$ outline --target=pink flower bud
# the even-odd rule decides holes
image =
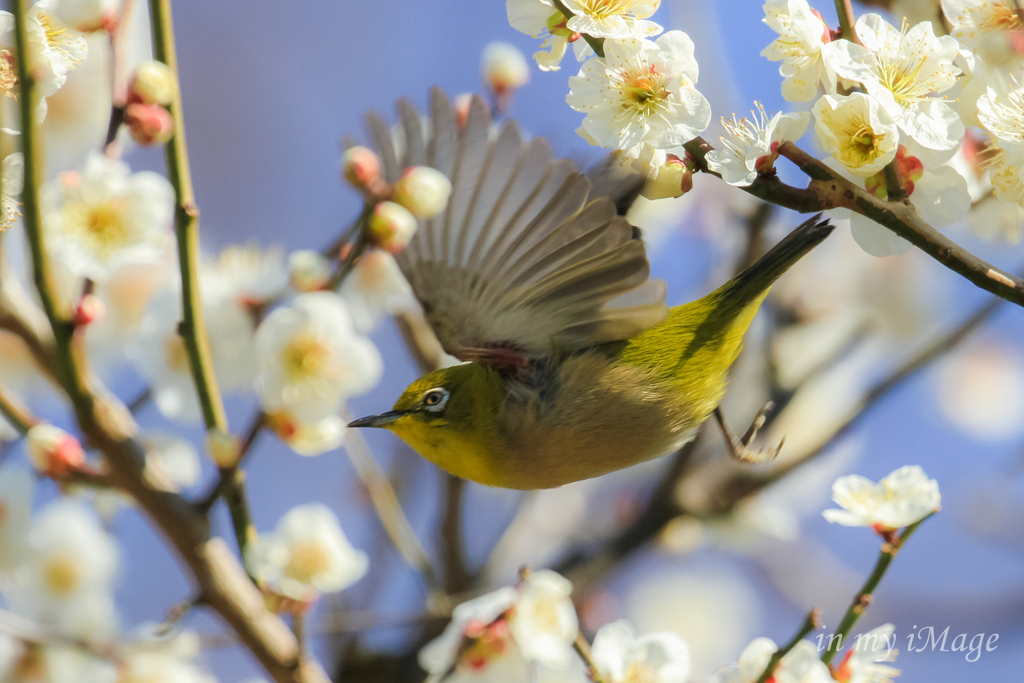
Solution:
[[[510,93],[526,84],[530,78],[530,70],[525,57],[516,47],[508,43],[496,42],[487,45],[484,49],[481,59],[481,73],[484,84],[491,91],[500,97]]]
[[[168,106],[172,103],[178,92],[177,83],[174,72],[164,63],[153,60],[141,64],[136,70],[129,87],[129,96],[135,95],[140,103],[154,105]]]
[[[342,159],[342,170],[344,179],[359,190],[371,194],[379,194],[385,184],[381,174],[381,162],[377,154],[371,149],[361,146],[355,146],[347,149],[344,153]]]
[[[642,192],[643,196],[652,200],[678,197],[692,189],[693,185],[692,171],[688,165],[676,155],[668,154],[666,163],[658,171],[657,176],[649,179]]]
[[[408,243],[417,228],[416,218],[405,208],[399,204],[388,201],[384,201],[377,204],[367,223],[366,235],[371,245],[395,253],[402,251]]]
[[[406,169],[402,176],[396,184],[392,198],[411,212],[418,219],[429,219],[439,214],[446,207],[452,188],[451,182],[445,175],[434,168],[423,166],[417,166]]]
[[[129,104],[125,112],[125,121],[129,128],[133,139],[141,145],[146,146],[166,143],[174,134],[174,122],[169,112],[161,106],[153,104]]]
[[[40,473],[57,478],[64,478],[70,471],[82,468],[85,463],[85,454],[78,440],[61,428],[46,423],[42,423],[32,427],[27,434],[27,446],[30,459],[33,465]]]
[[[88,325],[94,322],[101,320],[105,315],[105,304],[99,297],[93,294],[85,294],[79,301],[74,314],[73,323],[76,327]]]
[[[468,118],[473,96],[471,93],[462,93],[454,98],[453,106],[456,118],[456,123],[458,128],[463,129]]]
[[[329,260],[319,253],[313,250],[300,250],[292,253],[288,258],[289,283],[296,291],[305,293],[324,289],[330,281],[331,275],[331,264]]]

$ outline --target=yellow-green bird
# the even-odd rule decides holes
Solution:
[[[772,283],[832,231],[818,216],[804,223],[749,268],[703,299],[669,309],[665,304],[665,284],[651,280],[643,243],[609,197],[591,198],[593,182],[569,161],[555,159],[544,140],[525,142],[513,121],[495,129],[483,103],[476,98],[462,127],[442,92],[432,92],[430,120],[425,122],[408,103],[399,102],[402,125],[391,132],[378,117],[370,116],[370,128],[389,183],[410,165],[429,165],[447,174],[454,188],[445,213],[424,222],[398,260],[443,348],[464,363],[433,371],[409,385],[389,412],[353,421],[351,427],[384,427],[428,459],[456,476],[493,486],[517,489],[549,488],[597,476],[672,452],[691,439],[717,407],[725,391],[729,369],[741,350],[742,338]]]

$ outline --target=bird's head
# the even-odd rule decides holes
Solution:
[[[492,478],[491,463],[500,448],[499,415],[505,394],[499,375],[495,371],[476,363],[466,363],[433,371],[410,384],[399,398],[391,411],[358,419],[350,423],[349,427],[375,427],[387,429],[401,438],[421,455],[458,476],[484,482]]]

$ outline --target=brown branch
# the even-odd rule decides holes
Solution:
[[[795,164],[811,179],[806,190],[784,184],[775,176],[760,176],[749,186],[741,189],[761,199],[803,213],[817,212],[835,208],[844,208],[862,214],[907,240],[937,261],[979,287],[1019,306],[1024,306],[1024,280],[995,267],[954,243],[922,220],[908,200],[887,201],[877,198],[834,172],[819,160],[809,155],[791,142],[782,142],[777,151]],[[705,157],[714,147],[699,137],[684,145],[698,168],[713,175],[719,175],[708,170]]]
[[[441,550],[445,592],[450,595],[462,592],[468,588],[472,579],[467,567],[464,549],[464,541],[462,515],[462,505],[465,480],[442,471],[441,479],[443,491],[444,509],[441,526]]]

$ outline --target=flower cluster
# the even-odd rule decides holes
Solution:
[[[114,602],[115,581],[120,571],[119,548],[94,511],[81,500],[63,497],[32,514],[35,484],[29,473],[7,466],[0,468],[0,582],[0,592],[11,612],[48,634],[37,640],[33,634],[0,634],[0,679],[14,681],[64,681],[79,680],[103,683],[131,680],[174,681],[181,683],[214,683],[214,679],[194,662],[200,650],[197,634],[181,629],[162,636],[152,625],[126,632],[122,629]]]

